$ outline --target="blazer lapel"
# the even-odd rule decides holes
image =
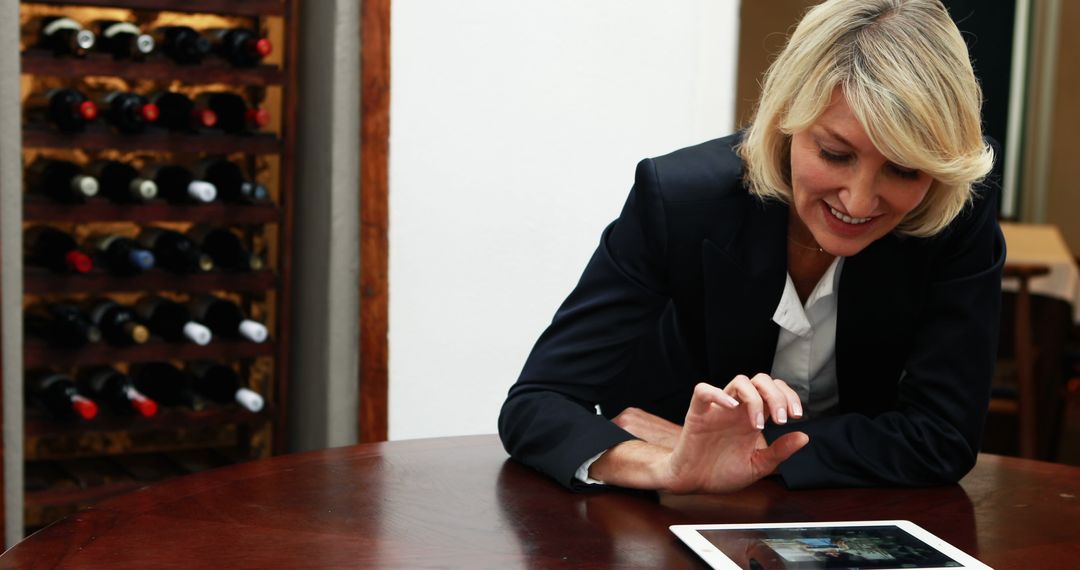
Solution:
[[[772,201],[763,202],[749,195],[744,201],[740,227],[733,235],[714,234],[712,239],[706,239],[702,251],[705,282],[706,350],[710,381],[722,387],[736,375],[770,372],[779,330],[772,317],[785,285],[786,273],[786,230],[788,206]]]

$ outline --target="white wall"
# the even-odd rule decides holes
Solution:
[[[733,126],[738,0],[583,0],[426,2],[413,0],[393,3],[390,175],[390,358],[389,427],[391,439],[495,432],[498,410],[532,345],[579,276],[605,225],[618,214],[632,181],[636,161],[729,133]]]

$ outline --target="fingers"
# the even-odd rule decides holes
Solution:
[[[766,448],[758,450],[757,467],[761,476],[767,475],[775,471],[780,464],[802,448],[809,442],[809,436],[802,432],[791,432],[781,436]]]
[[[690,407],[690,412],[696,414],[706,414],[711,406],[715,404],[729,409],[739,406],[739,401],[724,390],[710,384],[702,382],[696,385],[693,394]]]
[[[726,386],[724,390],[746,406],[746,411],[752,426],[759,430],[764,428],[763,400],[757,388],[747,376],[743,375],[738,375]]]
[[[801,402],[797,393],[781,380],[772,378],[767,374],[759,373],[751,379],[744,375],[736,376],[724,390],[735,395],[742,402],[747,403],[747,413],[752,425],[757,429],[763,429],[765,418],[770,416],[775,424],[781,425],[786,424],[789,418],[802,418]]]
[[[781,390],[781,392],[785,395],[787,403],[787,408],[792,418],[801,418],[803,414],[800,397],[784,380],[774,379],[774,381]]]

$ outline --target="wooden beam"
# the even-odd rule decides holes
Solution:
[[[360,313],[359,438],[361,443],[386,441],[388,432],[387,396],[388,392],[388,170],[390,79],[390,0],[361,0],[361,46],[360,241]]]

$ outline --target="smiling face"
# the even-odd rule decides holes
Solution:
[[[791,179],[794,211],[802,224],[794,224],[793,230],[800,233],[792,237],[803,242],[811,238],[822,248],[833,255],[846,256],[854,255],[876,240],[888,234],[923,200],[933,180],[928,174],[893,163],[876,148],[848,106],[841,90],[837,87],[830,104],[818,119],[807,128],[793,134],[791,140]]]

